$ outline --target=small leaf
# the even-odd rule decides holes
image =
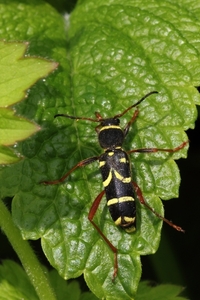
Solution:
[[[5,147],[4,146],[12,145],[13,144],[28,137],[36,132],[40,129],[40,127],[33,123],[21,117],[14,115],[14,111],[11,110],[6,108],[0,108],[0,164],[5,164],[18,162],[20,158],[19,155],[15,154],[12,150]]]
[[[0,108],[0,144],[3,145],[11,145],[15,143],[20,140],[22,140],[28,137],[34,133],[38,130],[39,130],[39,127],[23,118],[17,117],[19,116],[14,115],[14,111],[7,109]]]
[[[0,40],[0,67],[1,71],[0,76],[0,107],[6,107],[12,105],[25,97],[25,91],[39,79],[45,76],[56,68],[58,64],[54,62],[50,62],[44,59],[39,58],[23,57],[24,54],[29,44],[27,42],[23,43],[7,43]]]
[[[6,146],[11,145],[21,140],[25,139],[40,129],[40,127],[21,117],[14,115],[14,111],[4,108],[13,104],[21,100],[25,95],[25,90],[35,83],[35,81],[51,72],[57,67],[57,63],[50,62],[40,58],[28,58],[22,57],[26,50],[29,43],[7,43],[0,40],[0,65],[1,69],[0,78],[0,164],[15,163],[20,159],[15,153],[11,153],[11,149],[7,150],[1,147],[2,145]]]
[[[14,163],[18,162],[21,158],[15,154],[12,150],[7,147],[1,146],[0,144],[0,164],[7,164]]]
[[[28,300],[37,300],[39,299],[35,292],[33,287],[31,284],[27,275],[22,267],[13,261],[9,260],[4,260],[0,267],[0,300],[22,300],[20,299]],[[51,283],[51,285],[56,295],[56,300],[84,300],[82,299],[89,300],[94,300],[98,299],[90,292],[81,293],[80,287],[78,281],[74,280],[69,282],[65,280],[59,276],[56,270],[51,270],[49,273],[46,269],[46,273]]]
[[[0,299],[3,300],[11,299],[14,300],[18,300],[22,299],[27,300],[38,300],[38,297],[26,274],[22,268],[16,263],[12,261],[8,260],[5,260],[1,266],[0,264]]]

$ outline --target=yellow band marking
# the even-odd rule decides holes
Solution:
[[[129,228],[124,228],[127,233],[131,233],[135,231],[136,230],[135,226],[133,226]]]
[[[106,161],[100,161],[99,164],[100,167],[104,166],[106,163]]]
[[[123,130],[119,127],[121,126],[115,125],[110,125],[106,126],[103,126],[100,130],[100,131],[110,129],[118,129]]]
[[[108,152],[109,157],[110,156],[113,156],[114,154],[113,150],[112,152]]]
[[[116,226],[122,225],[121,224],[121,217],[119,217],[115,222]]]
[[[119,217],[115,222],[116,226],[123,226],[124,228],[127,232],[131,232],[135,231],[135,227],[134,226],[131,228],[127,228],[126,230],[126,225],[129,225],[134,223],[135,221],[135,217],[131,218],[132,217],[124,217],[124,221],[128,224],[122,224],[122,217]]]
[[[107,201],[107,206],[114,205],[112,204],[117,204],[119,201],[119,199],[117,198],[113,198]]]
[[[116,170],[111,168],[108,175],[107,179],[104,182],[103,180],[103,185],[106,186],[108,186],[110,183],[112,179],[112,171],[114,171],[114,173],[117,179],[118,179],[124,183],[130,183],[131,181],[131,177],[125,178],[119,174]],[[112,152],[110,153],[109,154],[109,155],[113,155],[114,153]]]
[[[124,183],[130,183],[131,181],[131,177],[129,177],[125,178],[121,175],[115,170],[114,169],[114,173],[117,179],[118,179]]]
[[[128,224],[129,222],[129,224],[134,222],[135,221],[135,217],[124,217],[124,219]]]
[[[125,178],[121,175],[114,169],[110,169],[108,176],[105,181],[103,181],[104,188],[105,187],[107,187],[110,183],[112,179],[112,171],[113,171],[117,179],[118,179],[124,183],[130,183],[131,181],[131,177],[129,177]],[[101,162],[100,165],[101,167]]]
[[[135,201],[133,197],[129,196],[126,196],[118,198],[113,198],[107,201],[107,206],[108,206],[119,203],[119,202],[123,203],[121,202],[134,201]]]
[[[107,187],[110,183],[112,179],[112,174],[110,169],[108,176],[106,180],[104,181],[103,182],[104,187]]]
[[[129,196],[124,196],[120,198],[119,198],[121,202],[134,201],[135,201],[133,197]]]
[[[120,158],[119,162],[120,161],[122,163],[127,163],[127,162],[126,158]]]

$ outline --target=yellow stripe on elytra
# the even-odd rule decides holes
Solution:
[[[114,205],[112,204],[117,204],[119,201],[119,199],[117,198],[113,198],[107,201],[107,206]]]
[[[105,181],[103,181],[104,188],[105,187],[107,187],[110,183],[112,179],[112,174],[110,169],[108,176]]]
[[[115,170],[114,169],[114,173],[117,179],[118,179],[124,183],[130,183],[131,181],[131,177],[124,178],[124,177]]]
[[[134,225],[129,228],[126,228],[125,226],[124,230],[128,233],[131,233],[135,231],[136,229]],[[135,217],[133,222],[134,224],[135,219]]]
[[[106,163],[106,161],[100,161],[99,164],[100,167],[104,166]]]
[[[115,222],[116,226],[122,225],[121,224],[121,220],[122,222],[121,217],[119,217]]]
[[[124,158],[120,158],[119,161],[122,163],[127,163],[127,161],[125,157]]]
[[[108,199],[107,205],[109,206],[115,204],[119,203],[117,202],[122,202],[120,203],[130,201],[135,201],[133,197],[129,196],[122,196],[124,197],[117,198],[113,198],[109,200]]]
[[[116,177],[118,179],[124,183],[130,183],[131,181],[131,177],[129,177],[125,178],[121,175],[115,170],[111,169],[109,172],[108,176],[105,181],[103,181],[104,188],[105,187],[107,187],[110,183],[112,179],[112,170],[113,170]]]
[[[135,217],[131,218],[132,217],[125,217],[127,216],[123,217],[123,223],[124,221],[128,224],[130,224],[134,223],[135,219]],[[119,217],[115,222],[116,226],[118,226],[122,225],[122,217]]]
[[[108,152],[109,157],[110,156],[113,156],[114,154],[113,150],[112,152]]]

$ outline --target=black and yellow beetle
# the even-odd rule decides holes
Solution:
[[[91,207],[88,218],[104,240],[114,253],[114,267],[113,280],[117,275],[118,269],[117,254],[117,250],[94,222],[93,219],[104,193],[106,195],[107,203],[111,216],[116,225],[119,226],[129,233],[135,231],[136,207],[135,200],[135,196],[137,196],[138,200],[156,215],[156,216],[164,221],[177,230],[184,232],[182,228],[174,224],[156,212],[146,203],[141,191],[136,182],[132,181],[130,163],[128,154],[135,152],[150,153],[161,151],[173,153],[178,151],[187,145],[188,141],[184,142],[177,147],[172,149],[149,148],[137,149],[126,151],[122,149],[122,146],[125,138],[129,131],[131,125],[136,119],[139,113],[137,107],[131,119],[127,124],[124,129],[120,127],[120,118],[131,109],[139,105],[146,97],[159,92],[153,91],[144,96],[136,103],[132,105],[120,114],[118,114],[113,117],[104,119],[99,113],[95,113],[96,117],[95,119],[82,117],[71,116],[64,114],[57,114],[55,117],[63,116],[64,117],[77,120],[84,120],[101,123],[95,128],[98,135],[99,144],[103,148],[104,153],[98,156],[91,157],[81,161],[70,170],[60,179],[52,181],[44,181],[43,184],[57,184],[62,182],[76,169],[84,166],[98,160],[102,176],[104,189],[96,198]]]

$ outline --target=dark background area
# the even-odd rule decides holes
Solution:
[[[176,224],[180,225],[185,230],[184,234],[174,230],[165,224],[163,224],[163,228],[162,237],[159,249],[156,254],[151,256],[142,258],[143,264],[143,279],[152,279],[159,283],[167,283],[180,284],[186,288],[184,295],[185,295],[191,300],[196,300],[200,299],[199,277],[198,276],[200,267],[199,258],[199,253],[200,249],[199,238],[200,231],[199,220],[200,205],[199,198],[200,170],[200,120],[198,119],[194,130],[188,130],[187,132],[190,142],[190,146],[187,159],[181,159],[176,161],[179,167],[181,176],[181,183],[179,197],[180,198],[168,201],[163,201],[165,209],[165,216]],[[159,281],[161,277],[163,281]],[[163,274],[162,269],[165,273]],[[178,273],[176,268],[178,268]],[[167,273],[165,272],[167,268]]]

